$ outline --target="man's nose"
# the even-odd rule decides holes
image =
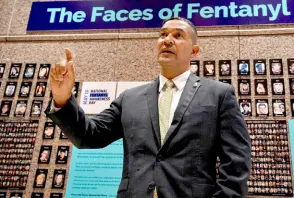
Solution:
[[[173,39],[171,34],[170,34],[166,36],[163,41],[164,44],[170,46],[168,45],[173,45],[174,43]]]

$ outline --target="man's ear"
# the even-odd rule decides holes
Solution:
[[[191,57],[195,57],[200,51],[200,49],[198,45],[193,45],[192,48]]]

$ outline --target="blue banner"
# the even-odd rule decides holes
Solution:
[[[124,0],[101,0],[97,1],[78,1],[46,2],[33,2],[28,24],[27,31],[54,30],[70,30],[103,29],[138,28],[149,28],[160,27],[164,19],[180,16],[191,20],[197,26],[239,25],[260,24],[294,23],[294,0],[288,0],[231,0],[208,1],[206,0],[187,0],[183,1],[169,0],[156,1],[144,0],[139,1],[135,0],[130,1]]]

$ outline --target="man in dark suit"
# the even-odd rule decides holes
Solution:
[[[77,148],[102,148],[123,137],[124,154],[122,179],[118,191],[117,197],[122,198],[207,198],[246,197],[251,158],[250,151],[250,141],[245,122],[241,114],[233,89],[231,85],[198,77],[190,72],[190,59],[198,53],[199,48],[196,44],[197,33],[194,26],[188,20],[181,18],[174,18],[164,22],[160,32],[157,46],[158,52],[158,61],[161,66],[161,74],[156,80],[146,85],[127,90],[120,95],[108,108],[93,118],[87,117],[77,103],[71,92],[75,79],[75,75],[71,52],[66,48],[67,63],[64,63],[65,67],[58,65],[52,67],[50,82],[54,102],[49,105],[46,111],[47,115],[63,130]],[[218,155],[220,160],[219,178],[216,178],[216,161]]]

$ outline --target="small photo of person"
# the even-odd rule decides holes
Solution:
[[[199,76],[200,66],[200,62],[195,60],[191,60],[193,61],[190,61],[190,71],[197,76]]]
[[[226,83],[232,85],[232,80],[230,79],[219,79],[220,82]]]
[[[10,198],[23,198],[23,193],[21,192],[13,192],[10,194]]]
[[[48,169],[37,169],[35,178],[34,187],[35,188],[45,188],[46,179],[47,177]]]
[[[255,79],[255,95],[266,95],[268,94],[267,89],[267,79]]]
[[[239,60],[237,61],[238,65],[238,75],[249,75],[250,71],[250,61],[248,60]]]
[[[38,192],[33,192],[31,196],[31,198],[43,198],[44,197],[44,193]]]
[[[4,63],[0,63],[0,78],[3,78],[4,73],[6,64]]]
[[[204,76],[215,76],[215,61],[204,61],[203,66],[204,64]]]
[[[61,193],[50,193],[50,198],[62,198],[63,194]]]
[[[32,82],[22,82],[19,92],[19,97],[25,98],[29,97],[32,84]]]
[[[43,134],[43,139],[52,139],[54,138],[55,124],[52,122],[45,122],[45,124]]]
[[[282,59],[270,59],[270,67],[271,75],[283,75],[283,68]]]
[[[40,67],[38,75],[38,79],[48,79],[51,65],[49,64],[41,64]]]
[[[17,83],[18,82],[7,82],[5,90],[4,97],[14,97],[16,89]]]
[[[56,164],[66,164],[67,162],[69,151],[69,146],[58,146],[58,148],[56,160]]]
[[[238,79],[239,93],[239,95],[251,95],[250,82],[250,80],[248,79]]]
[[[52,188],[56,188],[61,189],[64,187],[64,183],[65,179],[66,170],[54,170],[53,182],[52,183]]]
[[[79,82],[75,82],[74,85],[73,90],[72,88],[72,93],[75,98],[77,98],[78,94],[79,86]],[[199,77],[199,74],[198,75]]]
[[[276,116],[281,116],[285,117],[286,115],[285,100],[283,99],[276,99],[274,100],[273,101],[273,115]]]
[[[18,100],[15,108],[14,116],[17,117],[24,117],[26,112],[27,106],[27,102],[29,101],[23,100]]]
[[[269,115],[268,104],[268,100],[258,100],[260,99],[256,100],[256,110],[257,116],[267,116]]]
[[[290,94],[293,95],[294,95],[294,78],[290,78],[289,81]]]
[[[51,154],[52,148],[52,146],[41,146],[39,157],[38,162],[40,164],[49,164]]]
[[[241,100],[243,99],[239,100],[240,108],[241,112],[243,116],[252,116],[251,100],[247,99],[249,100]]]
[[[12,101],[4,100],[3,100],[1,104],[1,109],[0,116],[9,116],[10,114],[11,107],[12,105]]]
[[[290,75],[294,75],[294,59],[287,59],[288,67],[288,74]]]
[[[32,104],[30,116],[33,117],[39,117],[40,115],[41,114],[43,101],[39,100],[33,100],[33,103]]]
[[[64,132],[62,130],[60,133],[60,139],[68,139]]]
[[[36,68],[36,64],[32,63],[33,64],[27,63],[29,64],[26,64],[24,73],[23,78],[26,79],[32,79],[34,78],[35,68]]]
[[[9,74],[9,78],[18,78],[20,74],[22,64],[20,63],[12,63]]]
[[[285,95],[284,86],[284,79],[272,79],[272,89],[273,91],[272,90],[273,93],[271,94],[276,95]]]
[[[231,76],[231,60],[219,60],[219,66],[220,76]]]
[[[255,75],[266,75],[266,60],[264,59],[259,59],[261,60],[256,60],[252,61],[254,62],[254,71]]]
[[[37,82],[35,90],[35,92],[34,96],[37,97],[44,97],[46,90],[47,83],[45,82]]]

